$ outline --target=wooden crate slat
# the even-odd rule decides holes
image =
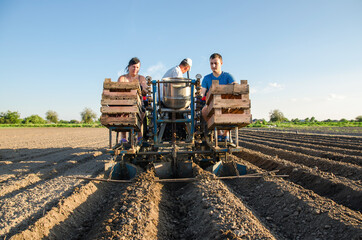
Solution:
[[[135,129],[135,131],[140,131],[141,127],[141,118],[135,114],[130,114],[127,116],[114,116],[106,114],[102,114],[101,119],[100,117],[101,124],[107,127],[119,127],[121,130],[121,128],[134,127]]]
[[[228,94],[208,94],[208,98],[206,100],[206,104],[209,105],[210,105],[212,101],[224,102],[228,102],[230,100],[249,100],[249,94],[242,94],[238,95]]]
[[[112,106],[116,105],[118,106],[122,105],[123,106],[127,106],[140,105],[140,103],[139,99],[102,99],[101,101],[101,105],[104,106]]]
[[[239,100],[237,99],[249,100],[249,93],[239,94],[236,95],[232,94],[228,93],[230,94],[223,93],[225,94],[217,94],[211,93],[209,92],[206,97],[206,104],[208,104],[209,105],[211,101],[214,101],[215,96],[220,96],[222,97],[218,99],[227,100],[235,100],[233,99]]]
[[[209,116],[214,113],[213,109],[219,108],[234,109],[246,109],[250,108],[250,100],[248,99],[222,99],[221,95],[213,95],[213,97],[208,106],[206,112],[207,112],[207,116]]]
[[[112,82],[104,81],[103,85],[103,89],[114,90],[136,90],[140,89],[140,86],[138,82]]]
[[[213,102],[214,95],[210,93],[210,90],[207,94],[206,99],[206,104],[209,105],[212,100]]]
[[[139,83],[137,82],[112,82],[110,78],[106,78],[103,84],[103,88],[104,90],[108,90],[112,92],[119,91],[124,91],[122,92],[133,90],[137,92],[138,92],[139,95],[141,95],[141,88]]]
[[[251,123],[251,114],[213,114],[207,123],[209,129],[212,129],[217,126],[229,126],[230,129],[233,126],[243,127]],[[225,129],[227,128],[222,128]]]
[[[134,124],[136,121],[137,120],[141,118],[135,114],[121,115],[116,115],[106,114],[102,114],[101,116],[101,120],[106,121],[117,121],[119,125],[120,124]]]
[[[248,94],[249,92],[249,87],[246,80],[242,80],[245,81],[246,81],[241,84],[235,84],[219,85],[219,81],[217,80],[213,80],[212,83],[212,85],[206,97],[206,101],[208,105],[209,100],[208,100],[211,96],[213,94],[230,94],[237,95]]]
[[[117,107],[113,106],[105,106],[101,107],[101,113],[114,114],[131,113],[139,113],[140,111],[138,106],[121,106]]]
[[[104,89],[102,95],[102,97],[103,99],[108,98],[120,98],[118,99],[127,98],[131,99],[134,98],[140,98],[139,94],[138,94],[137,90],[132,90],[120,92],[121,91],[112,91],[108,89]]]

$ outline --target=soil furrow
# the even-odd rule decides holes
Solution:
[[[109,211],[108,207],[114,203],[127,186],[127,184],[122,185],[109,183],[103,183],[89,182],[74,191],[70,196],[62,200],[54,207],[43,216],[25,230],[13,236],[12,239],[18,240],[35,239],[80,239],[91,230],[94,225],[100,220],[101,220],[104,213]]]
[[[76,187],[80,185],[85,181],[62,177],[65,176],[79,176],[79,175],[92,177],[97,175],[104,167],[105,156],[100,156],[89,163],[87,162],[67,171],[61,176],[46,181],[42,184],[37,185],[15,195],[9,199],[0,199],[0,234],[2,235],[10,233],[11,234],[27,227],[29,223],[33,223],[38,219],[48,210],[59,202],[64,197],[69,196]]]
[[[6,149],[0,149],[2,156],[8,156],[7,158],[2,157],[2,162],[5,162],[8,164],[14,164],[19,162],[31,160],[32,159],[41,157],[60,152],[77,148],[86,148],[99,146],[104,148],[106,146],[103,141],[90,141],[89,139],[85,145],[83,140],[81,145],[81,141],[77,141],[78,144],[71,144],[71,147],[54,148],[36,149],[23,148],[14,150]],[[15,155],[21,155],[19,156],[13,156]],[[4,163],[2,164],[5,165]]]
[[[107,210],[100,220],[101,221],[94,222],[88,233],[85,233],[81,239],[156,239],[157,233],[157,227],[159,216],[159,211],[158,207],[161,196],[160,195],[162,185],[153,182],[154,176],[153,172],[148,171],[139,175],[135,183],[125,185],[123,184],[118,184],[120,188],[127,186],[117,198],[111,204],[107,206]]]
[[[251,132],[260,136],[263,136],[273,138],[277,138],[282,140],[284,139],[288,139],[288,141],[311,143],[319,145],[330,146],[342,148],[355,150],[359,150],[359,152],[362,148],[361,137],[357,137],[352,140],[348,141],[343,139],[344,140],[339,141],[339,137],[335,136],[327,139],[322,138],[321,135],[309,135],[301,134],[279,133],[265,133],[261,131],[245,130],[239,131],[241,134],[245,131],[247,132]]]
[[[359,127],[348,127],[330,126],[326,127],[320,126],[307,126],[300,128],[300,127],[274,128],[260,128],[256,127],[250,128],[245,128],[245,130],[252,131],[261,131],[265,133],[278,133],[287,134],[285,133],[294,134],[316,135],[318,136],[337,136],[351,138],[355,137],[359,138],[362,137],[362,129]]]
[[[24,138],[18,138],[13,142],[7,140],[1,143],[0,148],[1,149],[17,150],[18,149],[32,149],[35,144],[43,148],[52,147],[64,146],[65,147],[71,147],[75,145],[79,145],[79,144],[83,145],[86,143],[83,139],[88,139],[88,142],[93,142],[101,139],[94,135],[89,135],[91,134],[95,134],[90,131],[89,134],[81,135],[75,135],[75,133],[69,132],[69,136],[66,135],[49,137],[47,132],[40,136],[24,135]],[[21,152],[17,153],[17,155],[22,156]],[[108,141],[104,141],[105,145]]]
[[[339,135],[327,134],[308,133],[290,132],[267,131],[257,130],[245,129],[245,128],[241,131],[259,132],[263,134],[267,134],[283,136],[292,136],[301,138],[312,139],[320,139],[328,141],[338,141],[349,142],[353,144],[357,144],[361,145],[362,143],[362,136]]]
[[[350,156],[342,154],[335,152],[329,152],[321,150],[314,150],[312,145],[311,148],[310,148],[302,146],[298,146],[292,143],[292,144],[282,141],[271,140],[271,141],[261,138],[254,136],[242,136],[241,140],[258,143],[276,148],[279,148],[300,153],[317,157],[322,158],[326,158],[331,160],[349,163],[354,164],[361,166],[362,164],[362,157],[354,156]]]
[[[224,182],[248,205],[255,214],[260,216],[266,223],[268,227],[286,239],[359,239],[362,235],[362,217],[361,213],[353,211],[338,204],[328,199],[321,197],[310,191],[283,179],[268,176],[260,179],[251,179],[229,180]],[[260,172],[261,170],[249,163],[239,159],[239,161],[247,166],[249,172]]]
[[[37,184],[41,184],[43,182],[62,174],[71,168],[77,167],[78,165],[82,164],[87,161],[92,160],[103,153],[99,151],[96,151],[92,153],[77,153],[77,156],[71,157],[66,161],[58,161],[56,165],[52,164],[50,168],[42,168],[38,171],[30,171],[35,174],[30,174],[13,179],[7,181],[0,186],[0,198],[4,199],[8,198],[18,193],[18,192],[26,190],[28,188],[33,187]]]
[[[94,148],[83,149],[75,148],[73,149],[68,149],[64,151],[60,151],[54,154],[46,155],[37,159],[28,160],[24,160],[21,162],[16,163],[7,165],[2,167],[0,171],[0,174],[7,173],[7,174],[1,177],[1,183],[6,184],[7,182],[15,180],[27,175],[30,173],[37,173],[43,171],[47,171],[50,167],[52,172],[55,167],[68,161],[79,158],[78,155],[85,151],[89,152],[93,150],[99,150]]]
[[[96,139],[100,139],[104,138],[106,144],[107,142],[108,130],[104,128],[10,128],[8,129],[1,129],[0,142],[0,149],[5,149],[9,148],[12,149],[31,148],[35,145],[41,146],[45,148],[50,147],[55,147],[59,146],[66,147],[71,147],[74,145],[74,141],[79,142],[84,142],[85,139],[89,140]]]
[[[147,172],[142,180],[128,187],[127,192],[123,194],[118,202],[112,209],[112,213],[99,224],[90,234],[86,236],[86,239],[110,239],[114,238],[125,239],[226,239],[240,238],[257,239],[275,239],[274,235],[243,205],[241,201],[230,192],[222,182],[209,181],[207,177],[199,182],[195,183],[161,184],[152,182]],[[195,171],[203,172],[201,169]]]
[[[357,155],[361,149],[362,137],[326,136],[316,134],[268,133],[249,130],[240,130],[240,144],[244,149],[231,158],[246,166],[248,173],[252,173],[279,170],[278,174],[285,174],[290,177],[276,178],[272,172],[260,178],[248,178],[221,181],[213,179],[213,175],[194,164],[194,175],[198,181],[181,183],[157,183],[152,167],[139,175],[133,183],[121,184],[105,182],[98,182],[68,178],[78,176],[104,178],[104,163],[112,157],[102,152],[108,141],[108,129],[37,129],[0,129],[0,179],[7,179],[0,184],[0,239],[188,239],[362,239],[362,220],[360,199],[362,199],[362,167],[346,160]]]
[[[0,150],[2,155],[1,161],[3,162],[5,161],[9,163],[7,164],[12,164],[20,162],[24,160],[28,160],[45,156],[51,154],[53,154],[71,149],[69,146],[68,148],[64,148],[54,149],[50,148],[46,149],[15,149],[17,150],[9,149],[2,149]],[[14,152],[21,152],[21,153],[17,155],[22,155],[14,157]],[[8,156],[6,157],[3,156]]]
[[[279,173],[289,175],[288,181],[289,180],[305,188],[313,191],[321,196],[332,199],[336,202],[347,207],[357,211],[361,211],[362,207],[359,200],[362,198],[362,188],[351,181],[343,178],[338,178],[331,174],[313,169],[281,159],[277,157],[272,157],[249,149],[246,149],[236,155],[258,167],[268,171],[279,170]]]
[[[321,171],[330,172],[339,176],[345,177],[355,181],[359,184],[361,184],[362,174],[362,167],[352,164],[341,162],[337,162],[332,160],[320,158],[300,153],[290,151],[278,148],[271,147],[261,144],[248,142],[248,141],[239,140],[239,145],[243,147],[257,151],[273,156],[277,156],[288,161],[296,163],[305,165],[312,168],[317,168],[321,170]]]
[[[243,138],[245,137],[258,139],[272,142],[277,143],[286,144],[297,147],[302,147],[315,150],[320,150],[327,153],[332,154],[338,153],[343,155],[357,157],[362,157],[362,149],[360,150],[354,150],[342,148],[327,146],[319,145],[315,144],[311,144],[307,142],[305,143],[301,142],[291,141],[287,138],[281,139],[283,138],[275,138],[262,136],[260,135],[243,132],[243,135],[239,134],[239,137]]]

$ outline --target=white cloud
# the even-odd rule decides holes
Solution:
[[[274,82],[275,83],[270,83],[259,92],[264,93],[269,93],[283,90],[284,89],[284,85],[282,85],[278,83]]]
[[[155,65],[150,66],[147,70],[145,74],[147,76],[151,76],[153,80],[154,79],[161,79],[164,74],[166,71],[167,70],[164,64],[160,62]]]
[[[295,98],[294,96],[294,98],[290,98],[289,101],[295,103],[305,103],[309,102],[316,101],[316,100],[310,97]]]
[[[312,98],[308,97],[304,97],[301,99],[305,102],[311,102],[314,100]]]
[[[326,99],[328,101],[336,101],[343,100],[347,97],[346,96],[334,94],[335,93],[330,93]]]
[[[276,83],[269,83],[268,86],[273,89],[277,89],[282,90],[284,87],[282,85],[275,82]]]

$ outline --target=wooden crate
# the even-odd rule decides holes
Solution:
[[[129,130],[128,127],[134,127],[135,132],[136,131],[140,131],[141,129],[142,122],[139,116],[139,115],[133,113],[125,114],[104,114],[102,113],[100,120],[102,124],[103,125],[109,128],[109,127],[113,127],[119,130]]]
[[[115,127],[120,130],[123,130],[129,127],[134,127],[136,131],[140,131],[143,116],[142,107],[141,94],[140,87],[138,83],[119,82],[112,82],[111,79],[105,79],[103,86],[103,90],[101,104],[102,106],[100,110],[102,114],[100,119],[102,124],[107,127]]]
[[[210,89],[206,97],[207,108],[206,112],[209,119],[207,123],[209,130],[215,127],[219,127],[221,129],[230,129],[237,126],[242,127],[246,126],[252,122],[250,110],[251,105],[249,97],[249,87],[246,80],[241,80],[239,84],[219,85],[219,81],[214,80]]]

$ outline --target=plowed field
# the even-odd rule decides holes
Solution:
[[[80,176],[85,177],[104,178],[104,165],[111,157],[105,153],[108,143],[108,129],[73,128],[20,128],[18,129],[0,129],[0,239],[268,239],[362,239],[362,137],[288,133],[244,130],[239,132],[240,138],[239,145],[245,149],[232,158],[247,166],[248,173],[265,173],[262,177],[227,180],[214,180],[211,174],[195,165],[194,174],[200,181],[180,183],[158,183],[153,172],[149,170],[144,172],[132,183],[121,183],[98,182],[69,178]],[[276,174],[288,175],[288,177],[277,177]]]

